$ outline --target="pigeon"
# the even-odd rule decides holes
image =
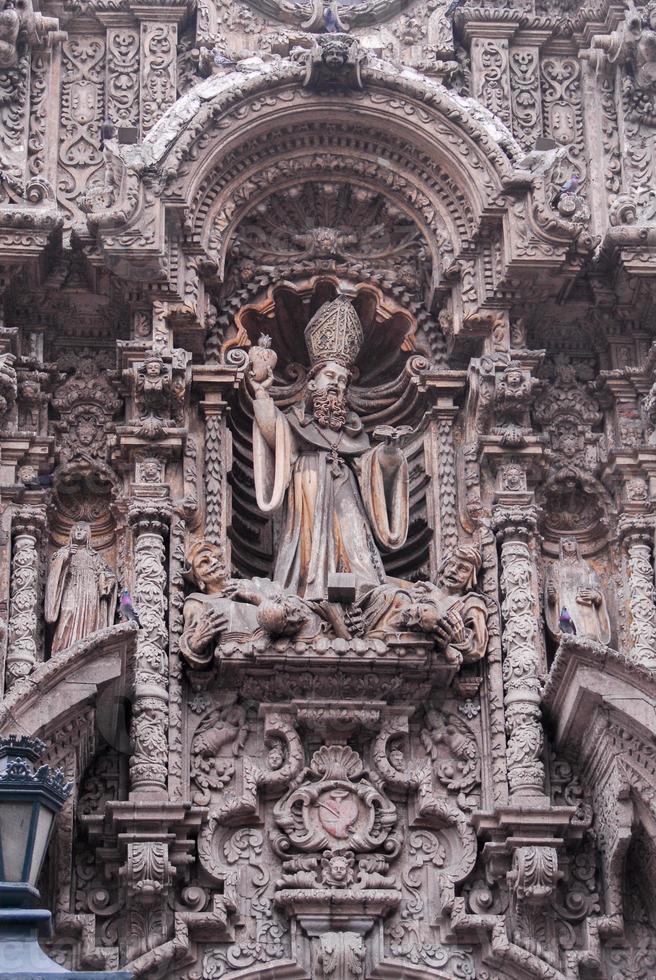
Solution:
[[[105,143],[106,140],[113,139],[116,135],[116,126],[111,120],[105,119],[100,127],[100,150],[104,149]]]
[[[135,607],[129,592],[127,588],[123,588],[120,593],[119,606],[119,611],[123,620],[136,622],[140,628],[141,624],[138,613]]]
[[[222,68],[233,67],[236,63],[235,61],[219,50],[214,51],[212,59],[215,66]]]
[[[560,630],[563,634],[576,635],[577,631],[573,620],[569,612],[564,605],[561,609],[559,619],[559,624]]]
[[[27,489],[36,490],[53,487],[54,478],[53,474],[48,474],[46,475],[37,475],[23,480],[24,485]]]
[[[340,27],[334,11],[329,7],[324,7],[323,18],[325,28],[328,33],[339,33]]]
[[[552,207],[556,208],[564,193],[576,193],[577,188],[581,180],[580,176],[577,174],[572,174],[560,188],[551,201]]]

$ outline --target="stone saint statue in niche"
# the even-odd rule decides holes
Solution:
[[[257,504],[262,513],[284,512],[273,578],[284,589],[310,601],[327,601],[330,576],[336,573],[351,573],[357,593],[386,581],[378,546],[394,551],[405,543],[408,527],[409,487],[407,462],[398,443],[398,431],[389,428],[382,443],[372,447],[360,417],[349,409],[347,394],[353,367],[363,341],[362,327],[356,311],[344,297],[323,304],[310,321],[304,333],[311,363],[303,400],[283,412],[275,404],[268,391],[273,377],[271,367],[265,377],[252,366],[248,381],[254,394],[253,456]]]
[[[552,565],[547,573],[545,584],[545,605],[547,626],[551,635],[556,641],[560,641],[563,631],[563,622],[567,623],[567,632],[590,637],[605,645],[610,644],[611,634],[607,605],[598,577],[589,564],[581,558],[577,540],[572,537],[562,538],[560,545],[560,561]]]
[[[437,584],[408,582],[386,576],[379,548],[393,550],[404,546],[408,530],[409,498],[408,465],[400,444],[410,430],[381,427],[372,436],[380,441],[372,446],[361,418],[349,408],[348,388],[363,339],[361,320],[347,299],[339,298],[321,305],[306,328],[305,337],[311,364],[301,400],[282,412],[269,393],[277,357],[265,338],[249,352],[248,384],[254,396],[253,459],[257,505],[263,513],[283,512],[273,578],[230,579],[219,547],[206,541],[197,542],[189,551],[186,577],[200,590],[186,598],[180,652],[189,665],[199,669],[212,663],[217,642],[248,642],[263,634],[309,641],[321,636],[382,638],[391,634],[414,633],[427,635],[451,665],[475,662],[484,656],[487,644],[487,608],[484,599],[473,591],[481,562],[479,551],[469,545],[455,549],[442,562]]]
[[[85,522],[78,522],[71,528],[68,544],[56,551],[51,558],[46,587],[45,604],[45,622],[56,624],[52,645],[52,655],[63,650],[92,633],[114,623],[117,597],[117,581],[115,573],[91,545],[91,526]]]

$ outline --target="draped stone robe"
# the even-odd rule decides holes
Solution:
[[[557,639],[561,637],[560,613],[563,607],[567,609],[571,617],[578,635],[591,637],[603,644],[608,645],[611,639],[611,630],[606,601],[599,579],[594,571],[585,560],[579,557],[561,557],[560,561],[552,566],[546,573],[545,592],[551,584],[555,588],[556,596],[555,602],[549,602],[548,595],[545,604],[546,621],[550,633]],[[589,590],[597,600],[593,602],[581,599],[580,590]]]
[[[117,583],[115,574],[96,551],[87,546],[82,546],[74,550],[68,545],[56,551],[51,560],[45,595],[45,618],[47,623],[56,623],[52,646],[52,654],[67,648],[75,642],[114,623],[117,595]]]
[[[385,573],[377,545],[392,550],[402,546],[407,536],[409,505],[408,467],[405,459],[389,464],[381,455],[382,446],[370,447],[368,437],[358,416],[350,412],[343,428],[337,431],[321,427],[302,406],[295,406],[283,413],[267,398],[254,401],[253,451],[255,483],[258,507],[266,514],[283,508],[283,525],[278,545],[273,578],[282,587],[310,601],[326,600],[328,593],[328,576],[335,572],[353,573],[358,590],[385,582]]]

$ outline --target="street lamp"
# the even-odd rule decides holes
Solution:
[[[132,974],[125,972],[101,973],[71,972],[58,965],[43,952],[37,941],[39,935],[48,937],[52,934],[51,914],[47,909],[34,908],[40,897],[36,885],[54,826],[55,817],[70,794],[71,784],[66,783],[61,770],[52,771],[48,765],[34,766],[45,750],[44,742],[25,736],[0,737],[0,980],[59,980],[63,977],[82,979],[108,977],[112,980],[130,980]]]
[[[23,736],[0,738],[0,908],[23,908],[33,906],[39,895],[36,884],[51,836],[55,817],[70,794],[72,785],[65,783],[62,771],[52,772],[46,764],[34,771],[33,766],[46,749],[43,742]]]

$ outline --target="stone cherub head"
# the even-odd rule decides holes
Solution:
[[[352,884],[355,878],[354,867],[354,854],[350,851],[336,853],[328,850],[324,852],[321,861],[323,884],[336,888],[345,888]]]

